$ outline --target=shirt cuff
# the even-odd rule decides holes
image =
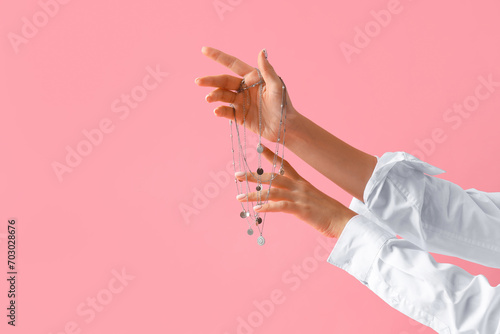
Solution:
[[[446,172],[445,171],[421,160],[410,154],[405,152],[400,151],[398,152],[386,152],[379,158],[377,155],[377,163],[372,174],[365,187],[363,195],[363,202],[368,204],[368,201],[374,194],[373,190],[386,178],[392,168],[397,164],[402,163],[414,169],[430,175],[438,175]]]
[[[349,220],[339,238],[327,260],[330,263],[346,271],[367,286],[367,277],[371,267],[379,252],[383,245],[390,239],[396,238],[395,235],[386,230],[362,215],[356,215]]]

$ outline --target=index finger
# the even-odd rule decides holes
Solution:
[[[225,53],[221,51],[211,47],[204,46],[201,50],[203,54],[221,64],[227,67],[235,73],[243,77],[247,74],[253,71],[255,69],[249,65],[235,57]]]

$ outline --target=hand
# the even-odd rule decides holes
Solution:
[[[237,93],[243,77],[248,87],[260,80],[256,69],[235,57],[210,47],[202,47],[202,53],[208,57],[227,67],[241,77],[229,75],[204,76],[196,79],[195,83],[200,86],[218,87],[207,95],[206,99],[209,103],[217,101],[231,103],[235,106],[236,114],[236,120],[241,126],[243,122],[243,102],[245,91]],[[262,99],[262,136],[272,142],[277,142],[281,114],[282,92],[282,82],[265,56],[263,49],[258,56],[258,67],[264,80]],[[258,115],[259,97],[259,84],[249,89],[249,100],[245,101],[245,126],[255,133],[259,133],[259,119]],[[218,106],[213,112],[218,116],[234,120],[234,113],[231,106]],[[287,93],[286,100],[287,128],[298,114],[294,108]]]
[[[282,164],[285,170],[285,175],[267,173],[261,174],[261,184],[269,184],[269,180],[273,177],[271,190],[260,190],[261,201],[265,201],[266,197],[270,200],[259,209],[253,209],[257,212],[283,212],[290,213],[307,223],[324,235],[328,237],[338,238],[349,220],[357,214],[334,199],[321,192],[298,174],[285,159]],[[250,172],[246,175],[236,176],[239,181],[244,181],[246,176],[249,182],[258,182]],[[263,155],[272,162],[274,157],[274,153],[266,147],[264,147]],[[248,193],[248,201],[258,201],[258,192]],[[242,198],[236,198],[241,202],[246,201],[247,197],[243,196]]]

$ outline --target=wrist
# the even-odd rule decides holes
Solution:
[[[306,123],[308,119],[297,111],[296,109],[292,108],[291,112],[287,114],[286,125],[286,137],[285,146],[290,149],[294,146],[296,142],[304,139],[304,134]]]
[[[359,214],[355,212],[348,208],[344,206],[342,209],[342,211],[338,216],[333,218],[331,223],[332,229],[333,230],[332,237],[338,239],[341,235],[347,224],[352,218],[358,215]]]

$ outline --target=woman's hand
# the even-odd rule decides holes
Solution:
[[[334,199],[321,192],[298,174],[285,159],[282,164],[285,170],[285,175],[265,173],[261,176],[261,183],[268,184],[273,175],[276,177],[272,180],[271,190],[260,190],[261,201],[265,201],[267,196],[269,201],[260,208],[254,207],[255,212],[283,212],[290,213],[309,224],[324,235],[328,237],[338,238],[349,220],[357,214]],[[266,147],[264,147],[263,155],[272,162],[274,157],[274,153]],[[248,193],[248,201],[257,201],[258,197],[258,192]],[[250,182],[258,182],[249,172],[246,176]],[[236,176],[239,181],[245,181],[245,174]],[[236,199],[242,202],[247,200],[246,194]]]
[[[202,53],[208,57],[227,67],[241,77],[237,77],[225,74],[221,75],[199,77],[194,81],[198,86],[218,87],[205,97],[208,103],[219,101],[234,104],[236,112],[236,119],[239,125],[243,125],[243,104],[245,92],[236,92],[239,88],[243,77],[248,87],[260,80],[257,70],[239,59],[216,49],[209,47],[202,47]],[[277,141],[280,123],[282,96],[282,82],[266,58],[262,49],[258,56],[258,67],[263,77],[262,112],[262,136],[273,142]],[[255,133],[259,133],[259,118],[258,114],[259,98],[259,84],[249,89],[249,100],[245,101],[245,126]],[[294,120],[298,114],[294,108],[287,93],[286,99],[287,129]],[[217,116],[234,120],[234,113],[231,106],[219,106],[213,110]]]

